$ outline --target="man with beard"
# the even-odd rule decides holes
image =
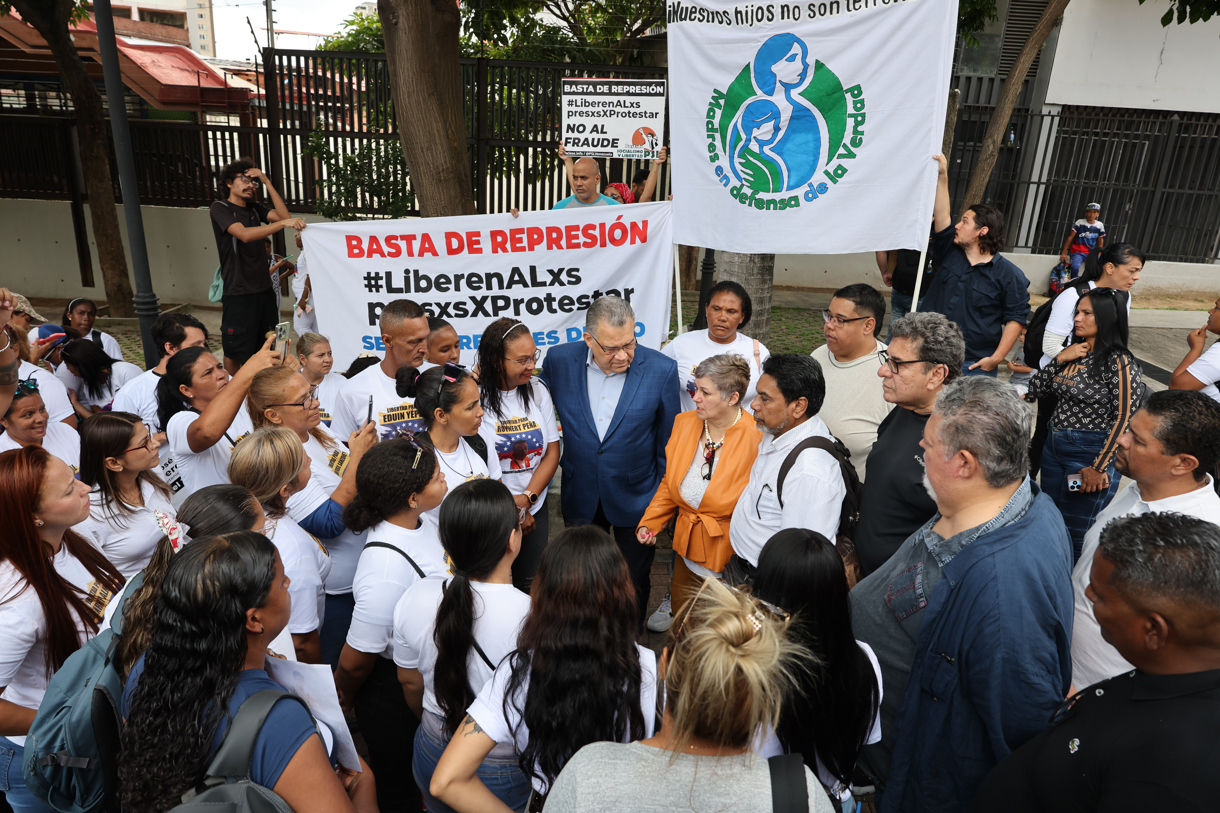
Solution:
[[[1115,463],[1119,472],[1134,481],[1102,511],[1084,537],[1081,556],[1072,573],[1075,608],[1072,642],[1073,685],[1083,688],[1135,668],[1104,638],[1086,591],[1102,531],[1109,523],[1124,516],[1171,512],[1186,515],[1220,525],[1220,498],[1215,491],[1212,476],[1220,459],[1220,404],[1198,391],[1170,390],[1151,394],[1142,408],[1133,416],[1126,433],[1120,439]]]

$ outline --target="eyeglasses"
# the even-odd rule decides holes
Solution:
[[[823,309],[821,312],[825,322],[829,323],[833,321],[836,325],[841,326],[851,322],[872,318],[872,316],[849,318],[844,318],[834,314],[828,309]]]
[[[317,403],[316,392],[318,388],[314,387],[309,390],[302,402],[269,404],[268,407],[287,406],[298,406],[304,409],[308,409],[312,403]]]
[[[39,392],[39,386],[37,380],[33,378],[33,374],[26,379],[19,381],[13,397],[15,398]]]
[[[422,455],[426,447],[425,444],[416,437],[415,433],[408,432],[400,437],[415,449],[416,453],[410,468],[414,471],[417,467],[420,461]]]
[[[789,621],[792,616],[789,612],[778,606],[762,599],[753,594],[751,590],[744,590],[739,586],[731,584],[730,588],[747,596],[753,602],[757,604],[777,618],[785,622]]]
[[[900,373],[900,366],[915,363],[941,364],[933,360],[925,359],[917,359],[902,361],[892,359],[887,350],[882,350],[877,352],[880,361],[885,365],[896,375]]]
[[[595,338],[591,336],[602,352],[610,356],[615,356],[624,352],[629,353],[634,351],[639,343],[633,337],[632,341],[625,345],[617,347],[605,347]]]
[[[519,365],[524,366],[537,362],[541,355],[541,350],[537,348],[531,356],[524,356],[514,359],[504,357],[504,360],[507,360]]]
[[[443,386],[447,383],[456,383],[466,372],[466,368],[463,366],[450,361],[445,363],[442,367],[441,379],[438,383],[436,396],[438,400]]]
[[[146,423],[142,423],[147,433],[144,441],[136,446],[126,450],[122,453],[125,454],[142,449],[149,452],[153,450],[151,446],[153,439],[153,431]]]

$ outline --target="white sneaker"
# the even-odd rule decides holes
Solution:
[[[670,594],[667,592],[664,599],[658,608],[649,618],[646,625],[649,631],[659,633],[667,631],[671,625],[673,619]]]

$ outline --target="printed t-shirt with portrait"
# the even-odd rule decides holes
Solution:
[[[1187,372],[1203,384],[1201,392],[1220,403],[1220,390],[1217,385],[1220,380],[1220,342],[1215,342],[1200,357],[1187,368]]]
[[[528,409],[524,405],[517,389],[501,392],[501,417],[497,417],[489,408],[484,411],[483,427],[494,434],[496,455],[498,459],[502,480],[513,494],[520,494],[527,490],[534,473],[550,445],[560,441],[555,410],[549,388],[538,379],[531,382],[531,392]],[[530,508],[530,513],[535,514],[544,507],[545,485],[538,502]]]
[[[177,514],[173,506],[152,483],[142,482],[139,487],[144,505],[132,507],[130,512],[123,512],[113,505],[103,507],[101,492],[95,487],[90,496],[90,516],[74,528],[77,532],[94,542],[106,557],[126,579],[146,567],[164,534],[157,522],[153,511],[160,511],[172,518]]]
[[[349,462],[349,452],[325,427],[319,427],[320,433],[331,442],[329,450],[310,433],[303,447],[310,460],[310,480],[305,489],[290,497],[287,504],[288,516],[300,524],[329,499],[339,484]],[[337,536],[322,541],[330,557],[330,570],[324,581],[326,592],[333,595],[350,594],[352,582],[366,537],[364,533],[357,533],[346,528]]]
[[[406,529],[388,522],[379,523],[367,532],[368,542],[378,542],[392,546],[396,551],[379,546],[366,548],[361,554],[353,585],[355,604],[346,643],[358,652],[377,654],[392,661],[394,654],[394,615],[396,606],[408,589],[423,578],[449,574],[449,566],[435,525],[424,516],[416,529]],[[408,556],[423,573],[422,578],[404,555]]]
[[[750,379],[744,398],[738,404],[744,408],[749,408],[757,393],[756,389],[761,372],[761,366],[769,357],[769,352],[765,346],[758,342],[758,356],[755,358],[755,340],[739,332],[732,344],[720,344],[713,341],[706,330],[688,332],[676,337],[660,350],[663,354],[676,361],[682,390],[680,394],[683,411],[690,411],[696,408],[692,396],[696,389],[694,372],[699,363],[712,356],[726,354],[735,354],[744,358],[750,366]]]
[[[19,366],[18,375],[21,380],[32,378],[37,382],[39,395],[41,396],[51,422],[60,422],[75,416],[75,411],[68,396],[67,389],[56,377],[52,372],[36,366],[23,360]]]
[[[80,444],[80,436],[77,431],[62,423],[51,420],[47,425],[47,429],[42,441],[41,447],[50,454],[60,459],[69,465],[74,474],[79,472]],[[21,448],[21,444],[15,441],[8,432],[0,435],[0,452]]]
[[[268,518],[263,533],[275,546],[280,555],[285,574],[290,580],[289,594],[291,601],[291,612],[287,627],[291,634],[306,634],[321,628],[324,617],[325,600],[324,581],[330,570],[330,560],[326,547],[315,537],[304,530],[291,517],[283,516],[275,519]]]
[[[47,621],[37,593],[8,560],[0,563],[0,628],[5,631],[0,637],[0,686],[4,686],[3,700],[25,708],[38,709],[48,686],[45,660],[46,654]],[[100,622],[113,594],[96,581],[81,562],[69,552],[66,545],[61,545],[60,551],[51,559],[53,568],[59,577],[83,593],[83,600],[92,613],[94,622]],[[74,616],[79,636],[83,644],[91,635],[81,618],[71,611]],[[25,736],[5,735],[13,743],[24,746]]]
[[[438,651],[434,638],[437,612],[450,576],[433,576],[417,582],[403,595],[394,611],[394,662],[399,668],[417,669],[424,679],[423,709],[442,717],[444,713],[436,699],[434,681]],[[530,609],[530,597],[509,584],[498,584],[470,581],[474,610],[473,636],[492,665],[497,664],[516,648],[518,633]],[[467,673],[469,686],[477,691],[492,677],[493,670],[472,646],[467,656]]]
[[[190,410],[180,412],[171,417],[166,427],[167,442],[188,495],[208,486],[229,483],[227,471],[233,447],[246,435],[252,431],[252,426],[244,400],[230,426],[214,445],[197,453],[191,450],[188,441],[188,428],[200,417],[200,413]]]
[[[1104,224],[1099,219],[1091,224],[1084,218],[1079,218],[1072,226],[1074,236],[1070,248],[1070,253],[1088,254],[1097,244],[1099,239],[1106,235]]]
[[[469,714],[495,743],[514,743],[518,754],[525,749],[529,740],[529,729],[517,710],[524,708],[530,679],[527,673],[517,696],[511,702],[505,703],[511,671],[511,659],[499,663],[492,677],[477,694],[476,698],[468,709]],[[654,652],[636,644],[641,669],[640,706],[645,724],[644,739],[654,735],[657,686],[657,660]],[[548,792],[548,784],[538,776],[532,776],[533,788],[540,793]]]
[[[395,378],[385,375],[379,364],[375,364],[362,371],[343,385],[332,416],[331,430],[338,437],[345,439],[364,424],[368,413],[369,396],[373,397],[373,419],[378,423],[378,432],[380,440],[387,440],[425,431],[424,423],[414,406],[414,399],[401,397],[397,394]],[[423,369],[433,366],[425,363]]]
[[[83,384],[76,390],[77,398],[81,405],[87,408],[96,407],[102,411],[110,411],[114,400],[122,387],[144,374],[137,365],[123,361],[117,361],[112,364],[110,380],[99,395],[90,394]],[[67,365],[61,365],[61,369],[65,369]]]
[[[465,438],[460,440],[456,449],[448,453],[437,450],[438,465],[445,477],[447,488],[446,497],[457,486],[465,482],[480,479],[501,479],[501,470],[496,450],[496,438],[483,423],[477,433],[486,446],[487,454],[483,460]],[[423,514],[439,527],[440,504]]]
[[[348,383],[348,379],[337,373],[327,373],[316,387],[315,395],[320,405],[321,423],[330,429],[334,414],[342,391]],[[367,395],[365,399],[367,415]]]

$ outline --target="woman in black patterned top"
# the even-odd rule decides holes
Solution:
[[[1128,325],[1125,305],[1121,307],[1112,288],[1096,288],[1079,298],[1074,318],[1074,341],[1030,380],[1027,401],[1054,394],[1059,400],[1050,418],[1050,433],[1044,449],[1040,480],[1041,487],[1059,507],[1073,543],[1073,561],[1079,558],[1084,536],[1096,517],[1117,492],[1120,478],[1114,464],[1118,441],[1139,404],[1143,389],[1141,370],[1127,347]]]

